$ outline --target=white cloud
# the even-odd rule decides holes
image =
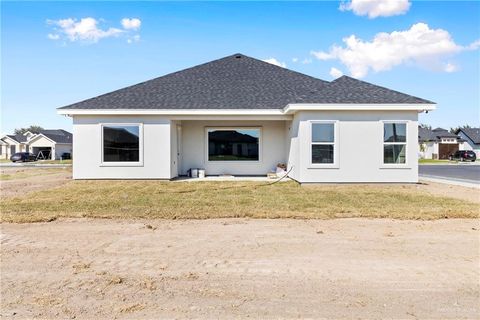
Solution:
[[[363,16],[367,15],[371,19],[378,17],[386,17],[404,14],[410,9],[411,3],[407,0],[352,0],[349,2],[341,2],[339,9],[342,11],[353,11],[357,15]]]
[[[141,24],[141,20],[137,18],[133,18],[131,19],[127,18],[123,18],[121,21],[121,23],[124,29],[133,30],[137,30],[140,28]]]
[[[296,61],[297,63],[299,59],[295,57],[296,58],[292,58],[292,62],[296,63]]]
[[[132,43],[141,41],[140,40],[140,35],[134,35],[134,36],[128,39],[127,38],[127,43],[131,44]]]
[[[279,61],[275,58],[270,58],[266,59],[262,60],[262,61],[281,67],[286,68],[287,66],[285,62],[281,62]]]
[[[79,20],[70,18],[57,20],[47,20],[48,24],[56,26],[56,34],[50,34],[48,38],[56,40],[64,37],[72,42],[76,41],[97,42],[102,38],[115,37],[120,35],[123,31],[117,28],[110,28],[103,30],[98,27],[98,20],[88,17]]]
[[[343,76],[343,72],[333,67],[330,70],[329,74],[334,78],[338,78],[342,76]]]
[[[445,72],[450,73],[454,72],[458,70],[458,66],[455,66],[457,65],[451,63],[447,63],[446,65],[445,63],[444,70]]]
[[[480,39],[477,40],[470,44],[467,48],[469,50],[475,50],[479,48],[480,48]]]
[[[300,63],[304,64],[308,64],[312,63],[312,59],[307,58],[301,61],[303,62]]]
[[[464,47],[455,43],[448,31],[441,29],[430,29],[428,25],[423,23],[413,24],[410,29],[403,31],[395,31],[391,33],[379,33],[370,41],[365,41],[352,35],[343,39],[345,46],[333,45],[328,52],[319,51],[319,52],[312,51],[311,54],[321,60],[337,59],[346,66],[353,77],[360,78],[366,76],[370,70],[377,72],[389,70],[396,66],[403,64],[412,64],[435,70],[441,70],[449,72],[454,72],[457,68],[452,65],[447,67],[443,61],[447,58],[460,52],[466,50],[476,50],[480,45],[480,41],[477,41],[468,46]]]
[[[91,17],[88,17],[79,19],[70,18],[57,20],[47,20],[47,24],[53,26],[54,32],[47,35],[48,38],[52,40],[58,40],[62,39],[72,42],[78,41],[88,43],[95,43],[104,38],[125,36],[128,37],[127,42],[129,43],[138,42],[140,38],[140,35],[132,35],[132,31],[135,31],[139,29],[141,25],[141,21],[136,18],[124,18],[120,21],[124,29],[111,27],[102,29],[99,25],[103,20],[97,20]]]
[[[60,39],[60,36],[57,34],[48,34],[47,37],[52,40],[56,40]]]

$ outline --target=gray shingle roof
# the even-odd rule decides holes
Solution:
[[[61,129],[57,129],[53,130],[43,130],[39,132],[57,143],[63,143],[68,144],[72,143],[73,137],[73,135],[69,132],[65,130]]]
[[[27,141],[27,137],[22,134],[17,134],[13,135],[7,135],[7,136],[16,141],[20,143],[22,142],[26,142]]]
[[[359,103],[384,104],[388,103],[397,104],[433,104],[433,102],[415,97],[345,76],[330,82],[325,81],[277,66],[240,54],[229,56],[118,90],[60,108],[61,109],[280,109],[291,103],[343,103],[354,104]]]
[[[441,128],[436,128],[432,130],[435,135],[440,138],[443,137],[449,137],[454,138],[458,137],[457,135],[452,133],[445,129]]]
[[[457,135],[461,130],[474,144],[480,144],[480,128],[462,128],[456,131]]]
[[[437,139],[432,130],[418,126],[418,132],[419,140],[420,142],[431,141],[436,141]]]
[[[432,130],[431,129],[423,128],[419,126],[418,129],[419,142],[434,141],[441,141],[441,138],[455,138],[459,139],[458,135],[456,134],[451,133],[447,130],[442,128],[436,128]]]

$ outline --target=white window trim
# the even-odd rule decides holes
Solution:
[[[100,156],[101,154],[100,163],[101,167],[144,167],[144,142],[143,127],[143,123],[100,123],[99,125],[101,141],[100,146]],[[139,162],[104,162],[104,132],[103,128],[106,126],[139,126]]]
[[[253,164],[258,164],[262,162],[263,146],[263,128],[260,126],[227,126],[223,127],[205,127],[205,163],[212,165],[215,164],[223,164],[221,165],[230,164],[246,164],[244,165]],[[229,160],[220,161],[222,160],[212,161],[209,160],[209,149],[208,134],[209,130],[221,130],[225,131],[232,130],[250,130],[253,129],[259,129],[259,160],[227,161]]]
[[[310,120],[308,127],[308,156],[309,160],[308,161],[310,169],[339,169],[339,120]],[[333,143],[313,142],[312,139],[312,125],[317,123],[324,124],[334,124],[334,139]],[[333,144],[334,148],[334,154],[333,158],[334,162],[332,163],[312,163],[312,144],[325,145],[331,145]]]
[[[382,120],[381,123],[381,150],[380,169],[411,169],[411,166],[409,164],[409,157],[408,159],[409,153],[409,126],[410,120]],[[402,124],[406,124],[406,142],[384,142],[384,128],[385,124],[391,124],[389,123]],[[385,144],[392,145],[405,145],[405,163],[402,164],[398,163],[384,163],[384,148]]]

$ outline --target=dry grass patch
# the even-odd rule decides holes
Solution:
[[[392,218],[403,219],[474,218],[479,217],[480,212],[476,204],[445,197],[436,197],[421,190],[415,185],[323,185],[303,187],[293,182],[287,182],[270,185],[260,182],[194,182],[126,181],[72,181],[60,189],[53,189],[32,193],[25,197],[8,198],[1,201],[2,222],[26,222],[49,221],[62,217],[121,218],[133,218],[198,219],[236,217],[267,218],[311,218],[322,219],[348,217]]]
[[[28,168],[7,168],[11,170],[6,170],[6,168],[2,168],[0,172],[0,180],[4,181],[7,180],[11,180],[24,179],[36,176],[50,175],[59,173],[59,170],[55,168],[44,168],[38,169],[36,168],[34,169],[26,167]]]

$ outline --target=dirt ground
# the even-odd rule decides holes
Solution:
[[[52,168],[30,167],[2,167],[0,170],[0,174],[3,178],[0,182],[1,197],[12,197],[21,196],[36,191],[52,188],[59,187],[71,181],[72,174],[70,167],[64,168]]]
[[[31,224],[1,224],[1,318],[8,319],[89,319],[228,318],[313,318],[476,319],[480,318],[479,220],[464,220],[406,221],[383,219],[285,220],[214,219],[210,220],[154,220],[148,221],[81,219]]]

